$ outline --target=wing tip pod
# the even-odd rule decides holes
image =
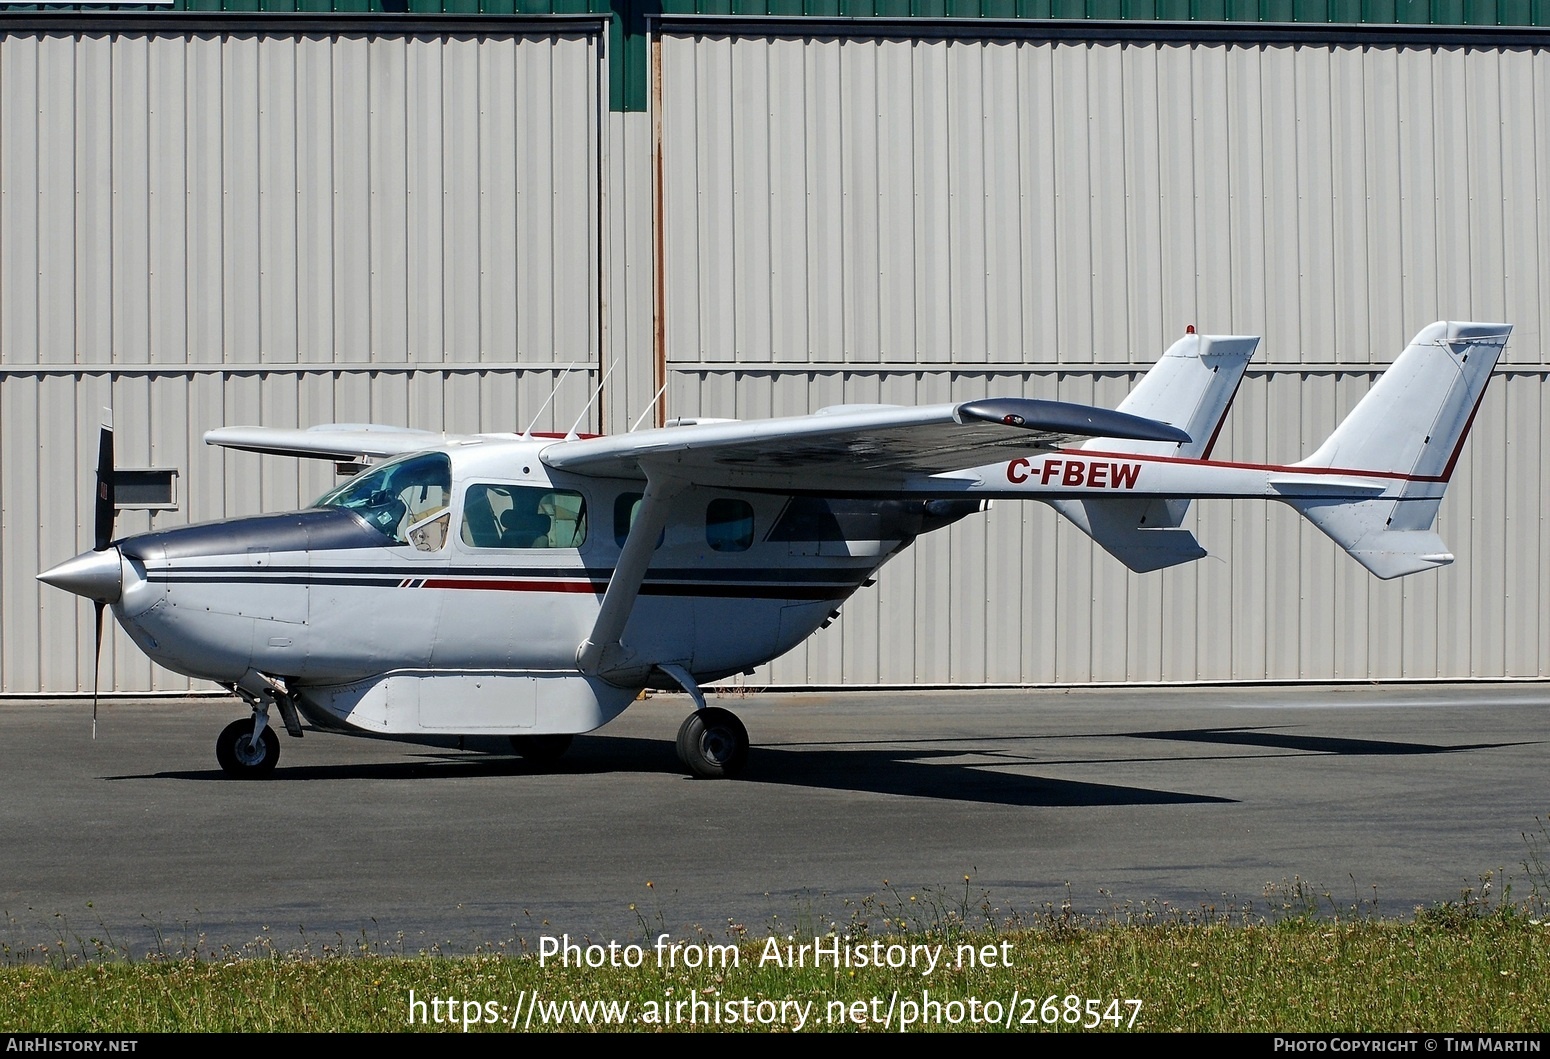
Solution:
[[[1077,437],[1115,437],[1129,440],[1158,441],[1187,444],[1192,440],[1187,432],[1169,424],[1109,409],[1071,403],[1027,398],[991,398],[962,403],[954,410],[959,422],[975,421],[999,424],[1015,428],[1043,431]]]

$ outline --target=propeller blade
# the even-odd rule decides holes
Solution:
[[[95,635],[93,687],[92,737],[95,741],[97,735],[97,722],[100,681],[100,658],[103,642],[103,620],[106,604],[99,600],[94,602],[95,616]]]
[[[115,484],[113,432],[111,426],[104,424],[99,435],[99,449],[96,476],[95,516],[94,524],[95,534],[94,550],[104,551],[111,542],[115,518]]]

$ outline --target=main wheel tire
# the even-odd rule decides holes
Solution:
[[[231,778],[250,779],[267,777],[276,767],[280,751],[279,740],[272,728],[266,725],[259,739],[253,740],[254,721],[250,718],[236,721],[226,727],[216,741],[216,756],[221,767]]]
[[[508,738],[513,751],[531,764],[541,766],[553,765],[562,757],[572,744],[573,734],[547,734],[543,735],[513,735]]]
[[[695,712],[685,719],[678,733],[677,748],[679,759],[695,775],[702,778],[732,778],[739,774],[745,766],[749,750],[749,738],[745,727],[735,714],[723,709],[710,707]]]

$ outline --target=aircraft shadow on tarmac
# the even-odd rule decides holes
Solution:
[[[1004,769],[1038,767],[1038,760],[993,747],[998,737],[960,740],[962,749],[926,749],[916,745],[875,746],[800,744],[800,748],[754,747],[739,784],[757,783],[1028,807],[1059,807],[1223,803],[1234,799],[1172,791],[1044,777]],[[559,764],[541,769],[499,750],[499,743],[470,741],[464,749],[417,747],[405,761],[281,766],[263,783],[313,782],[369,779],[418,780],[556,775],[682,774],[671,742],[628,737],[580,737]],[[162,779],[231,782],[222,772],[213,769],[108,777],[113,780]]]
[[[1030,807],[1057,807],[1229,803],[1236,799],[1148,788],[1028,775],[1027,769],[1064,764],[1103,764],[1105,759],[1041,760],[996,744],[1027,744],[1026,736],[754,747],[741,782]],[[671,743],[662,740],[601,735],[579,738],[564,759],[553,767],[537,767],[509,754],[503,740],[469,739],[464,746],[411,746],[402,760],[280,767],[266,782],[277,783],[361,780],[448,780],[493,777],[577,777],[628,774],[682,774]],[[1136,738],[1266,748],[1301,755],[1429,755],[1521,745],[1512,743],[1442,745],[1295,734],[1278,727],[1213,728],[1117,733],[1116,738]],[[110,777],[115,780],[154,778],[230,782],[222,772],[212,769]],[[942,749],[943,742],[961,744],[956,748]],[[1115,758],[1114,763],[1137,761],[1133,758]],[[1154,758],[1156,762],[1187,759]]]
[[[1524,745],[1520,742],[1441,745],[1394,741],[1293,734],[1283,729],[1291,726],[1253,727],[1210,728],[1128,733],[1128,737],[1242,746],[1253,746],[1323,755],[1392,756],[1441,754]]]

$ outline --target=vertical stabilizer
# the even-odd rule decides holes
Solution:
[[[1261,339],[1250,336],[1215,336],[1188,334],[1172,345],[1118,407],[1118,411],[1170,424],[1187,432],[1192,440],[1183,444],[1096,438],[1083,443],[1082,448],[1099,451],[1128,452],[1207,459],[1249,362]]]
[[[1292,499],[1286,500],[1374,574],[1385,579],[1450,564],[1454,557],[1432,527],[1445,490],[1459,458],[1481,398],[1511,330],[1510,324],[1439,322],[1424,328],[1315,453],[1295,466],[1387,478],[1401,482],[1398,494],[1370,500]]]
[[[1096,438],[1084,442],[1079,448],[1096,452],[1131,453],[1199,459],[1207,458],[1216,440],[1249,361],[1261,339],[1251,336],[1209,336],[1190,333],[1173,344],[1132,390],[1116,410],[1169,424],[1185,431],[1191,439],[1185,443]],[[1198,559],[1206,554],[1190,531],[1179,529],[1189,506],[1189,499],[1088,498],[1051,501],[1056,510],[1134,572],[1147,572]]]

